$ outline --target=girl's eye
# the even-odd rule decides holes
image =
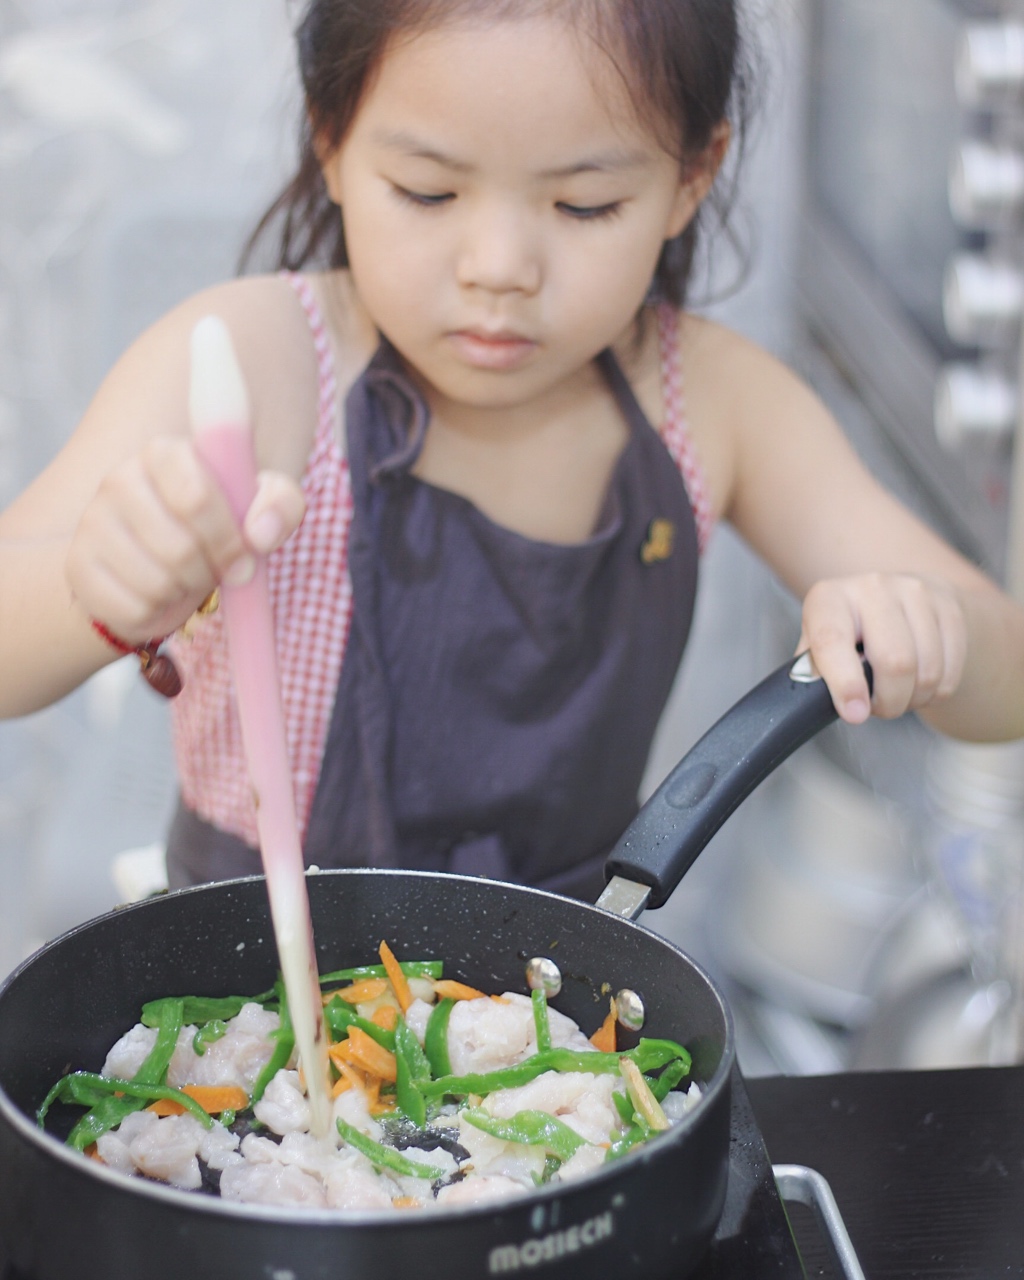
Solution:
[[[613,218],[622,212],[622,202],[618,201],[596,206],[579,206],[560,201],[556,206],[559,211],[576,220],[583,221],[595,221]]]
[[[424,208],[432,208],[440,206],[454,199],[454,193],[431,194],[415,192],[392,183],[393,191],[400,201]]]

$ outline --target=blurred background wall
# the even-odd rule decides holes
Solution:
[[[110,365],[145,326],[190,292],[233,274],[244,237],[289,173],[297,108],[288,8],[283,0],[6,0],[0,8],[0,503],[5,503],[41,469],[73,428]],[[112,905],[118,895],[109,868],[117,851],[159,840],[174,791],[165,710],[141,685],[128,662],[115,664],[57,707],[0,728],[0,969],[6,970],[32,945]]]

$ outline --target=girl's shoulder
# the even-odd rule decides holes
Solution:
[[[343,273],[289,279],[282,273],[238,278],[206,288],[181,302],[138,337],[117,364],[102,386],[89,416],[109,427],[122,418],[138,421],[140,434],[183,434],[188,431],[188,376],[190,336],[196,323],[206,315],[218,315],[228,326],[249,393],[259,465],[299,477],[304,470],[317,425],[322,361],[316,342],[326,342],[332,366],[343,386],[349,372],[357,366],[367,343]],[[142,401],[148,406],[143,418],[138,413]],[[313,316],[322,322],[319,334]],[[306,287],[295,288],[299,278]]]
[[[778,458],[797,448],[808,432],[831,432],[834,427],[814,394],[796,374],[772,354],[740,334],[711,319],[683,311],[679,325],[680,357],[690,433],[706,472],[716,516],[730,517],[746,483],[759,471],[751,462],[772,453]]]

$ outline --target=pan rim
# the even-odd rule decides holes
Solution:
[[[434,1207],[422,1214],[396,1214],[394,1210],[356,1211],[245,1204],[120,1173],[82,1155],[39,1127],[33,1118],[15,1104],[0,1083],[0,1117],[26,1142],[46,1156],[58,1159],[75,1178],[97,1179],[122,1195],[146,1197],[181,1211],[275,1226],[398,1230],[412,1231],[460,1220],[474,1220],[521,1209],[530,1210],[597,1189],[623,1171],[654,1160],[683,1141],[702,1121],[702,1116],[729,1087],[736,1062],[735,1029],[730,1006],[716,983],[694,958],[663,936],[592,904],[534,887],[452,873],[394,868],[308,868],[307,876],[414,878],[484,886],[488,892],[505,889],[581,909],[645,935],[685,962],[712,992],[723,1019],[725,1034],[720,1059],[710,1079],[701,1083],[701,1101],[669,1130],[576,1182],[546,1185],[513,1197],[439,1209]],[[184,888],[116,908],[76,925],[40,947],[18,965],[0,985],[0,1002],[20,975],[54,949],[99,924],[137,910],[152,910],[162,902],[216,889],[264,881],[261,874]]]

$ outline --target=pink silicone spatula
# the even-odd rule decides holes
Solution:
[[[256,805],[257,827],[278,953],[310,1105],[313,1132],[322,1137],[329,1131],[331,1109],[327,1050],[313,933],[287,748],[265,560],[257,557],[254,576],[242,585],[221,584],[220,594],[237,697],[243,745]],[[207,316],[194,327],[191,344],[190,414],[197,451],[220,485],[240,524],[256,492],[256,469],[247,392],[226,325],[216,316]]]

